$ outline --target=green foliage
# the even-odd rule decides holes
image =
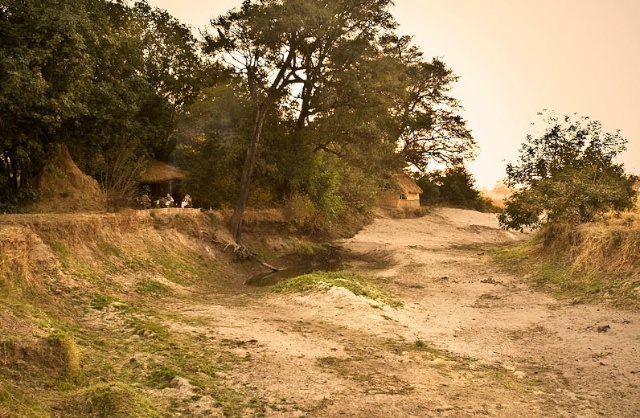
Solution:
[[[505,212],[500,215],[500,223],[504,228],[521,230],[525,227],[536,228],[547,223],[565,223],[578,224],[593,221],[609,210],[619,211],[632,208],[637,195],[632,187],[636,177],[625,174],[623,165],[614,163],[612,159],[625,149],[626,140],[620,136],[619,132],[602,134],[600,122],[584,117],[574,120],[567,116],[562,121],[552,115],[545,118],[546,131],[538,137],[527,135],[527,141],[521,146],[519,163],[507,165],[507,173],[510,185],[517,189],[506,201]]]
[[[295,194],[288,199],[284,207],[284,213],[288,221],[292,222],[299,227],[304,227],[311,224],[315,215],[315,208],[312,202],[308,196],[299,194]]]
[[[192,195],[198,197],[199,204],[203,207],[217,208],[230,206],[234,203],[238,190],[238,182],[243,159],[246,152],[246,138],[250,135],[246,128],[251,126],[251,111],[250,104],[238,91],[238,87],[231,83],[210,88],[203,91],[189,108],[189,112],[179,120],[176,138],[178,142],[177,152],[178,164],[189,168],[188,176],[184,183],[185,190],[189,190]]]
[[[376,202],[377,179],[369,177],[361,170],[352,166],[342,164],[341,160],[332,156],[325,156],[321,158],[317,157],[305,167],[305,178],[298,179],[297,190],[285,200],[284,208],[287,219],[311,232],[332,233],[335,227],[339,226],[344,227],[349,221],[358,221],[369,217]]]
[[[337,172],[324,172],[315,177],[309,187],[309,196],[311,200],[322,215],[326,222],[331,222],[340,218],[345,213],[345,205],[339,193],[339,178]]]
[[[13,2],[2,6],[5,10],[0,21],[0,76],[0,119],[4,133],[0,139],[0,172],[9,184],[9,190],[15,192],[19,189],[29,187],[30,180],[41,166],[45,158],[45,149],[54,130],[60,128],[66,117],[75,117],[83,111],[82,97],[90,81],[91,63],[86,54],[87,46],[85,38],[92,35],[91,24],[87,9],[87,1],[74,2],[73,12],[64,10],[52,1],[37,1]]]
[[[457,167],[447,168],[444,172],[438,171],[434,171],[417,179],[417,184],[422,188],[423,192],[421,196],[421,205],[425,205],[442,204],[456,207],[472,209],[484,212],[495,210],[490,200],[482,197],[480,193],[475,187],[475,181],[472,174],[463,166],[455,166]]]
[[[432,162],[454,166],[460,166],[467,160],[475,157],[477,145],[460,114],[462,110],[460,102],[450,95],[451,86],[459,78],[439,59],[425,60],[421,51],[411,43],[411,37],[391,37],[385,47],[388,53],[402,64],[398,70],[403,84],[402,94],[395,100],[394,113],[394,125],[399,133],[397,140],[401,159],[426,173],[428,165]]]
[[[437,184],[437,179],[441,174],[437,171],[423,175],[416,180],[416,184],[424,191],[420,196],[420,204],[423,206],[435,204],[440,202],[440,190],[438,182]]]
[[[273,179],[268,185],[260,184],[257,188],[271,191],[274,201],[281,201],[297,195],[308,196],[318,212],[328,223],[354,209],[354,213],[366,214],[371,208],[371,194],[358,187],[348,187],[349,179],[363,179],[362,185],[375,185],[386,172],[398,170],[410,163],[424,169],[429,161],[456,163],[473,156],[475,145],[465,122],[459,115],[460,105],[447,93],[456,78],[440,60],[427,62],[408,37],[398,37],[394,32],[397,25],[389,12],[392,2],[388,0],[360,0],[348,2],[333,0],[244,1],[243,6],[213,20],[212,31],[206,35],[206,52],[231,64],[228,68],[242,80],[237,96],[244,96],[252,102],[252,129],[249,142],[238,192],[239,196],[231,222],[234,238],[238,236],[242,214],[254,168],[262,171],[260,177]],[[335,188],[339,190],[320,198],[315,189]],[[260,139],[267,143],[266,151],[257,149]],[[337,170],[334,159],[338,159],[345,170]],[[326,181],[337,172],[339,178]]]
[[[0,177],[0,213],[22,213],[26,204],[34,202],[40,199],[40,191],[30,188],[22,188],[16,191],[10,187],[8,179]]]
[[[0,19],[0,113],[3,134],[0,138],[0,181],[1,187],[0,203],[5,205],[25,198],[19,191],[33,188],[33,179],[45,163],[47,145],[54,143],[66,143],[81,169],[97,178],[111,190],[117,190],[122,176],[136,176],[132,169],[140,158],[150,155],[165,159],[174,146],[169,136],[174,119],[198,88],[197,77],[202,76],[203,69],[190,29],[162,11],[150,7],[143,1],[129,7],[127,2],[99,0],[28,0],[3,3]],[[116,162],[121,166],[114,170]]]

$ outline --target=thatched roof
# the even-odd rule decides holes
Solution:
[[[36,188],[40,191],[41,199],[30,206],[30,210],[36,212],[52,212],[56,213],[94,211],[104,211],[106,206],[106,197],[95,179],[83,173],[74,162],[66,145],[62,144],[53,152],[52,157],[48,163],[41,171],[35,179]]]
[[[141,175],[140,180],[143,183],[160,183],[175,180],[182,180],[186,177],[186,173],[182,170],[178,168],[156,160],[150,160],[149,164],[145,170]]]
[[[420,194],[424,192],[416,183],[411,177],[404,173],[398,173],[393,175],[393,177],[398,186],[404,194]]]

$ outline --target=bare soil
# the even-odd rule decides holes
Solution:
[[[269,417],[465,417],[485,416],[506,417],[640,417],[640,313],[578,303],[570,300],[560,300],[532,289],[525,279],[504,273],[494,263],[487,250],[528,237],[500,230],[494,215],[454,209],[437,209],[425,217],[414,219],[379,218],[355,236],[336,243],[344,250],[346,263],[394,295],[403,304],[395,309],[335,287],[324,293],[300,294],[274,294],[269,289],[246,286],[242,277],[228,280],[232,285],[225,290],[162,302],[166,313],[189,319],[190,327],[177,322],[171,331],[199,336],[202,341],[226,341],[230,352],[248,360],[221,374],[227,383],[252,392],[266,404],[261,415]],[[170,390],[190,390],[186,381]],[[221,410],[213,408],[211,413],[222,415]]]
[[[216,220],[194,209],[168,209],[120,214],[0,215],[0,291],[0,333],[0,359],[0,417],[44,416],[291,417],[640,417],[640,312],[557,298],[533,289],[526,277],[516,277],[498,268],[490,249],[527,239],[530,235],[500,231],[495,215],[441,207],[421,218],[397,219],[382,214],[354,237],[336,242],[346,270],[355,271],[392,295],[393,306],[354,294],[341,287],[309,293],[275,293],[271,287],[247,286],[246,281],[267,268],[257,263],[235,263],[222,216]],[[254,213],[247,218],[247,241],[262,245],[263,256],[285,254],[290,257],[267,259],[279,267],[296,264],[310,243],[292,233],[279,214]],[[80,369],[68,383],[40,353],[58,329],[72,341],[69,353],[77,352]]]

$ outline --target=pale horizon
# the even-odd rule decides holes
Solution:
[[[539,0],[535,2],[511,0],[396,0],[392,12],[400,25],[400,34],[412,35],[427,57],[440,57],[460,78],[453,90],[453,96],[460,100],[465,110],[463,114],[480,148],[479,157],[468,165],[476,179],[478,188],[491,188],[504,177],[506,164],[517,159],[519,146],[532,131],[531,122],[538,120],[536,114],[546,108],[558,114],[586,116],[602,122],[605,131],[612,132],[618,129],[628,141],[627,150],[619,159],[631,173],[640,174],[640,80],[635,73],[640,63],[640,3],[633,0],[614,0],[610,2],[595,0]],[[242,0],[190,0],[149,0],[150,4],[167,10],[182,22],[200,30],[214,17],[242,4]]]

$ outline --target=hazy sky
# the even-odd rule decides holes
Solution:
[[[537,120],[536,113],[544,109],[554,110],[558,115],[577,114],[602,121],[605,131],[621,130],[622,136],[629,140],[628,150],[619,158],[631,172],[640,173],[640,45],[640,0],[397,0],[392,12],[400,24],[400,33],[415,36],[415,40],[427,57],[441,57],[460,78],[452,93],[465,107],[464,116],[480,147],[480,155],[470,166],[480,187],[491,187],[504,176],[506,162],[517,160],[519,148],[527,133],[532,133],[531,123]],[[241,4],[241,0],[149,0],[150,4],[166,9],[181,21],[201,29],[211,18]]]

